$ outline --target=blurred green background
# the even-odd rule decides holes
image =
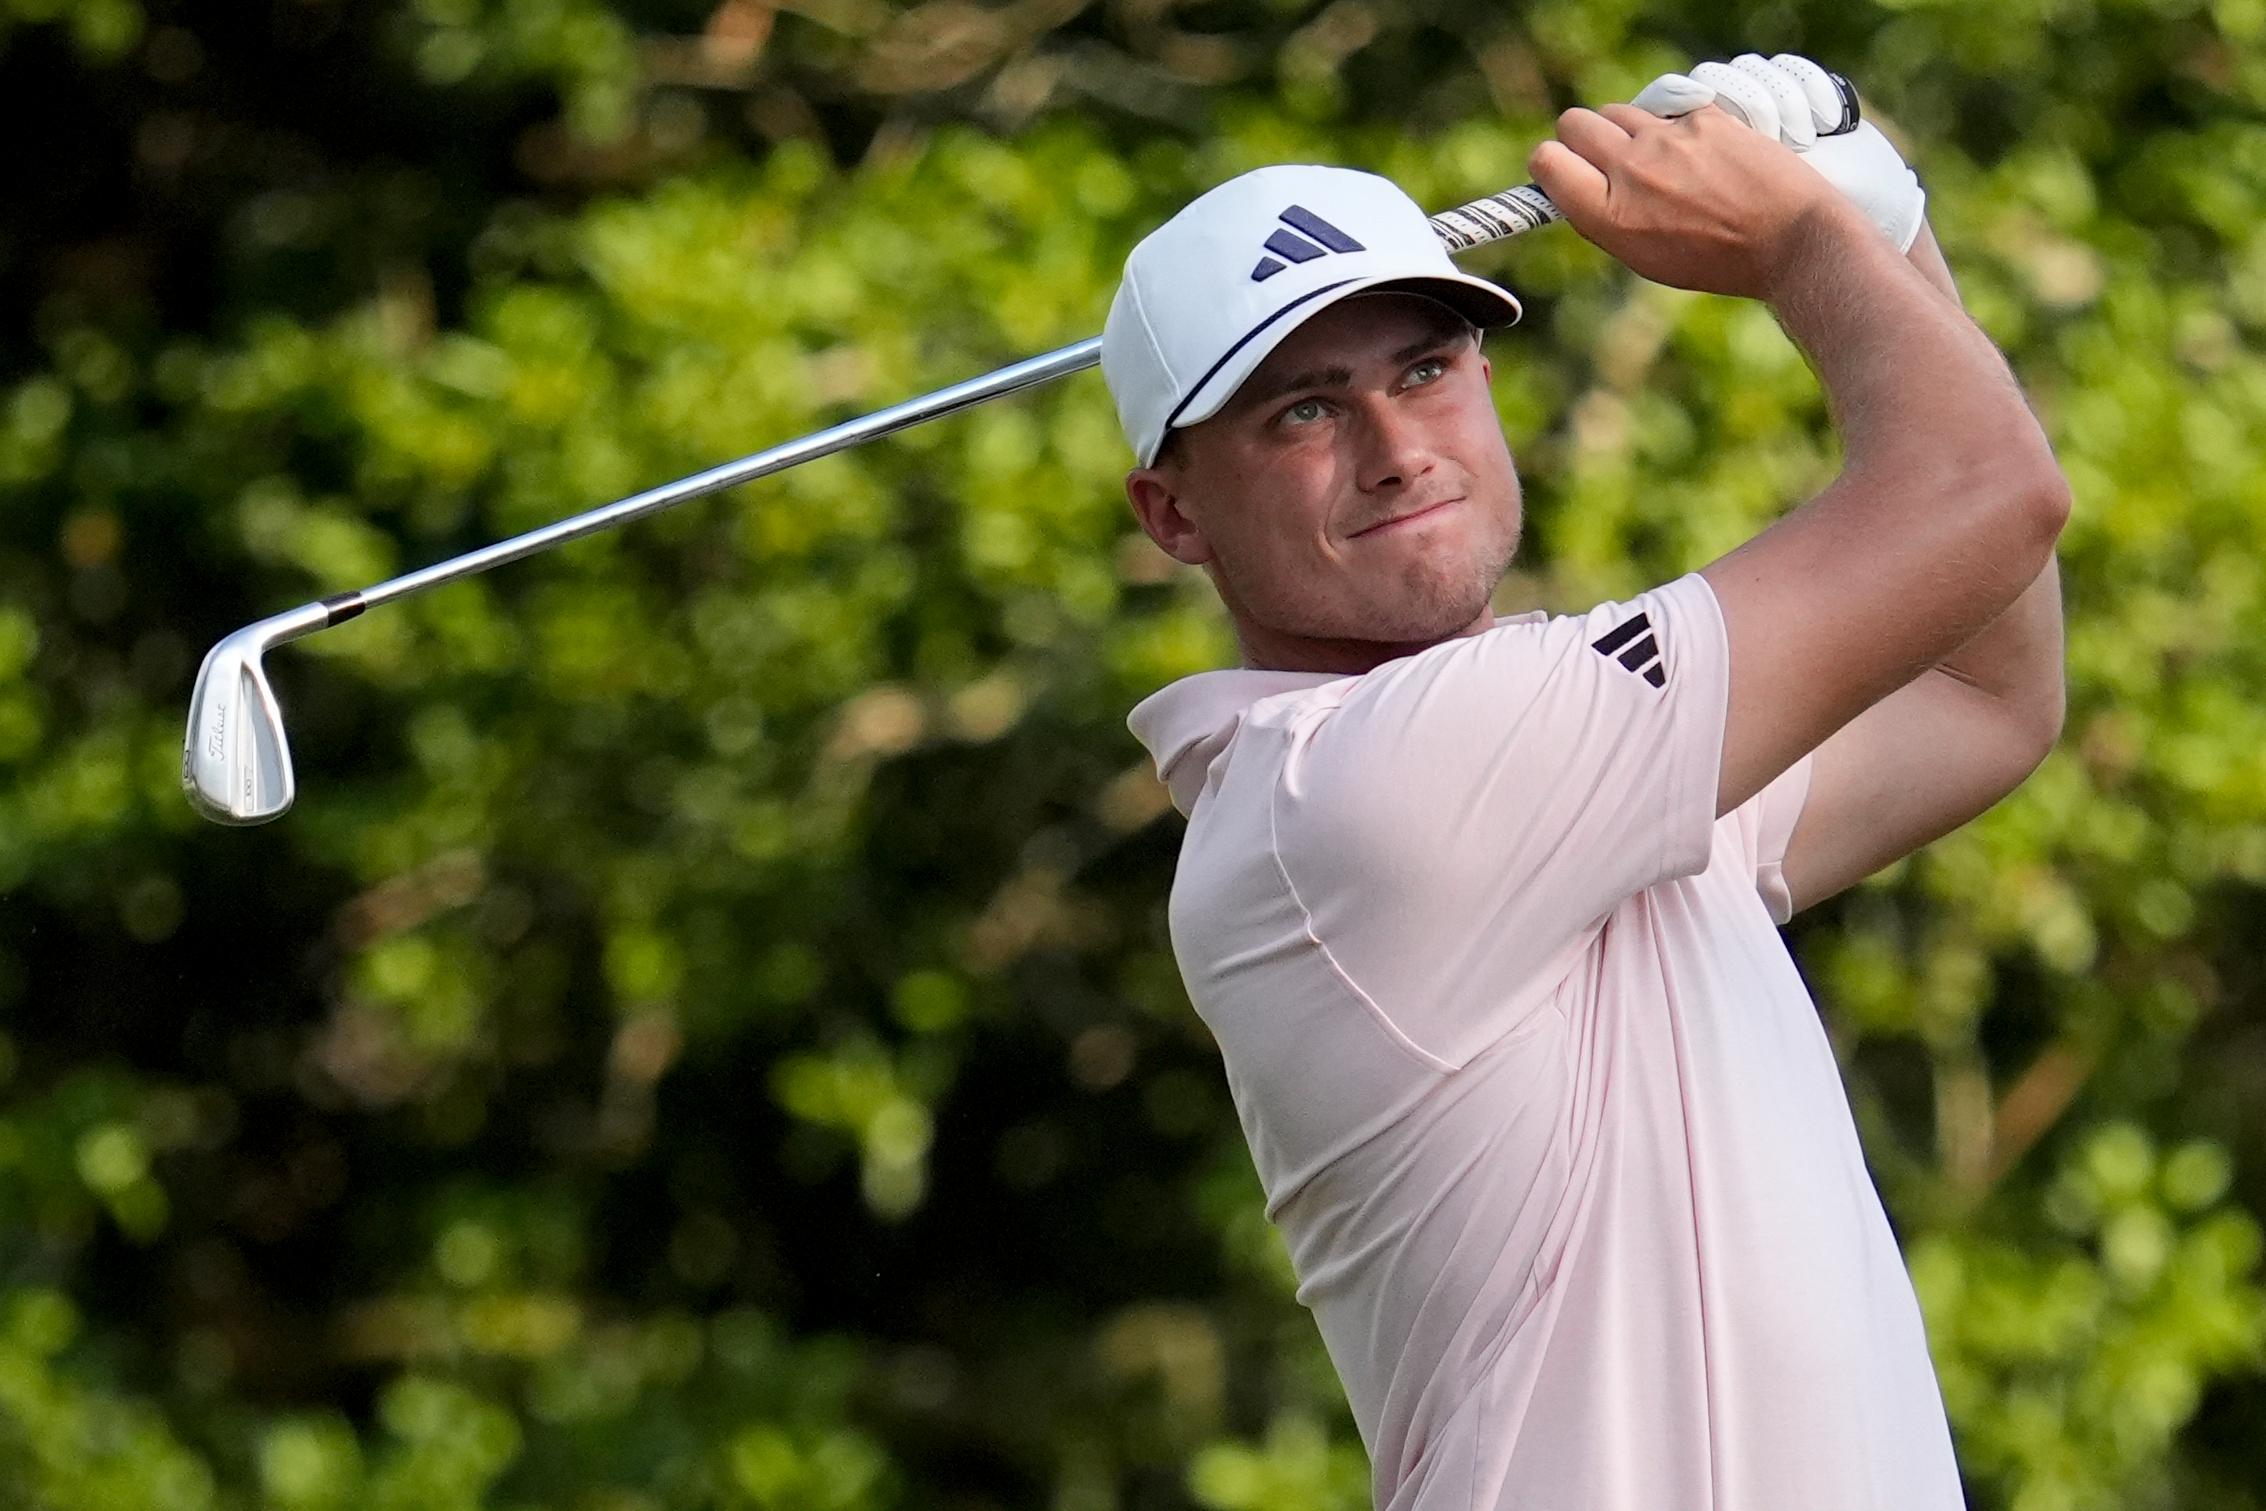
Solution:
[[[0,1508],[661,1508],[1330,1511],[1367,1505],[1361,1446],[1269,1229],[1208,1040],[1181,993],[1162,918],[1179,829],[1121,720],[1148,690],[1232,657],[1211,593],[1134,532],[1107,392],[1091,374],[376,614],[272,657],[304,793],[281,824],[232,832],[196,820],[177,789],[184,702],[203,648],[233,627],[1098,331],[1123,253],[1188,196],[1248,165],[1299,158],[1374,168],[1436,207],[1513,183],[1558,108],[1618,98],[1694,56],[1799,49],[1851,75],[1921,168],[1948,257],[2045,415],[2078,495],[2065,544],[2073,701],[2064,745],[2016,799],[1794,928],[1922,1295],[1974,1505],[1998,1511],[2266,1508],[2260,1213],[2266,1212],[2266,573],[2266,0],[1896,0],[1841,5],[1439,0],[361,0],[0,0],[0,1039]],[[1503,419],[1529,484],[1530,544],[1503,606],[1578,608],[1696,567],[1833,472],[1816,387],[1763,310],[1641,286],[1561,230],[1466,258],[1528,298],[1527,322],[1491,338]]]

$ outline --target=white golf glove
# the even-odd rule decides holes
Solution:
[[[1832,77],[1814,61],[1789,53],[1766,59],[1749,52],[1727,63],[1703,61],[1686,74],[1668,72],[1651,82],[1632,103],[1658,116],[1673,118],[1713,103],[1798,153],[1880,227],[1901,251],[1909,251],[1924,219],[1926,196],[1914,174],[1883,134],[1869,122],[1860,121],[1851,132],[1826,136],[1844,121],[1845,102]]]

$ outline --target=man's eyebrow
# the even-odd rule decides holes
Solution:
[[[1395,365],[1404,364],[1420,356],[1461,339],[1470,332],[1468,324],[1442,322],[1422,338],[1407,345],[1392,354],[1389,360]]]
[[[1342,364],[1306,370],[1254,388],[1238,407],[1258,408],[1289,393],[1300,390],[1346,386],[1353,380],[1351,370]],[[1453,343],[1468,333],[1468,326],[1443,321],[1419,339],[1393,352],[1388,360],[1396,366]]]
[[[1260,407],[1288,393],[1302,389],[1340,387],[1350,384],[1352,377],[1351,370],[1342,365],[1298,372],[1254,389],[1247,402],[1249,407]]]

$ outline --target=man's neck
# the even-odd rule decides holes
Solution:
[[[1246,669],[1292,671],[1354,676],[1451,640],[1476,635],[1492,627],[1496,619],[1491,605],[1456,633],[1402,642],[1364,639],[1336,639],[1282,634],[1258,625],[1238,624],[1237,631],[1242,664]]]

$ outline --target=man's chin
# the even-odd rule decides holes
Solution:
[[[1264,605],[1243,600],[1245,612],[1237,615],[1239,623],[1265,627],[1269,644],[1303,642],[1309,646],[1380,647],[1400,655],[1486,629],[1494,622],[1493,595],[1507,567],[1490,573],[1468,562],[1462,572],[1447,573],[1419,568],[1402,576],[1389,591],[1380,591],[1317,616],[1312,599],[1292,598]]]
[[[1339,638],[1396,647],[1419,648],[1463,636],[1491,624],[1493,616],[1490,598],[1483,595],[1467,605],[1448,601],[1422,609],[1402,607],[1377,612],[1345,626]]]
[[[1434,585],[1432,591],[1412,600],[1379,606],[1370,617],[1366,638],[1402,644],[1431,643],[1455,638],[1493,623],[1492,598],[1501,576],[1498,572],[1494,578],[1483,583],[1476,578],[1456,586]]]

